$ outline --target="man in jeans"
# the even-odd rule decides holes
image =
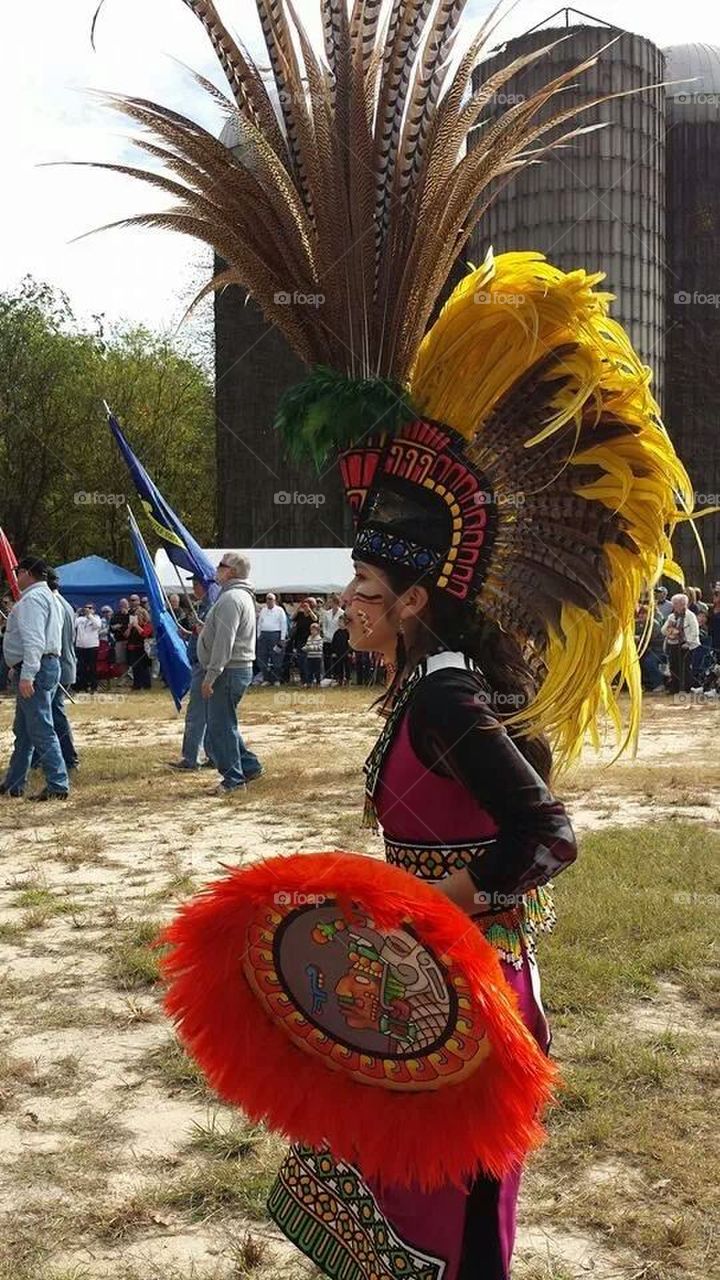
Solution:
[[[187,649],[192,668],[192,674],[180,760],[171,762],[169,768],[180,771],[193,771],[200,768],[200,753],[204,746],[206,735],[208,701],[203,697],[202,687],[205,677],[205,673],[198,659],[198,643],[200,628],[195,622],[189,638]],[[203,580],[194,576],[192,580],[194,597],[197,602],[195,610],[200,623],[204,622],[211,605]],[[212,761],[208,760],[204,763],[212,766]]]
[[[217,792],[224,794],[246,789],[246,784],[262,772],[261,764],[255,754],[247,749],[238,727],[236,709],[252,679],[256,639],[256,616],[253,590],[247,580],[250,570],[248,559],[238,553],[226,552],[217,568],[217,579],[222,591],[208,614],[198,640],[198,659],[204,674],[201,686],[201,694],[207,701],[207,721],[206,740],[208,754],[223,778]]]
[[[4,653],[8,666],[19,668],[16,710],[13,728],[15,743],[5,779],[0,786],[0,794],[16,797],[24,795],[34,749],[47,781],[44,790],[30,798],[36,800],[67,799],[69,787],[68,774],[53,721],[53,699],[60,680],[62,641],[62,614],[60,606],[47,585],[48,565],[38,557],[26,556],[17,565],[16,576],[21,595],[10,614],[4,639]]]
[[[287,615],[281,605],[277,604],[275,593],[269,592],[266,597],[266,604],[260,609],[257,619],[257,652],[264,683],[276,684],[280,682],[283,652],[288,630]]]
[[[54,727],[57,734],[61,750],[68,772],[79,767],[78,756],[71,727],[66,710],[66,693],[75,683],[77,671],[74,642],[75,626],[75,615],[71,605],[60,593],[60,585],[58,575],[54,569],[48,569],[46,582],[61,610],[62,618],[62,633],[60,667],[60,680],[52,701],[52,714]],[[41,765],[37,752],[33,752],[31,769],[39,769]]]

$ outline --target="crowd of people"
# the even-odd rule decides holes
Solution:
[[[636,612],[636,639],[642,650],[640,660],[643,688],[650,693],[690,693],[711,698],[720,697],[720,581],[715,581],[709,604],[702,599],[702,589],[689,586],[686,591],[670,596],[666,588],[659,585],[655,590],[652,605],[647,597],[638,604]]]
[[[311,596],[288,602],[272,591],[256,603],[257,625],[257,645],[253,668],[253,685],[297,684],[304,688],[383,684],[384,672],[380,655],[355,652],[350,648],[347,626],[336,594],[329,594],[323,601]],[[115,607],[88,602],[74,611],[73,634],[77,671],[71,691],[92,693],[116,680],[126,682],[132,690],[151,689],[153,679],[162,679],[155,653],[154,635],[147,596],[133,595],[118,600]],[[202,584],[195,583],[192,595],[170,594],[167,600],[190,651],[198,629]],[[2,655],[2,639],[14,601],[9,594],[2,599],[0,618],[0,691],[7,690],[11,673]]]
[[[249,561],[241,554],[226,552],[217,568],[218,597],[211,601],[203,581],[194,578],[192,595],[169,594],[168,599],[179,633],[187,645],[191,676],[181,757],[168,765],[177,770],[216,769],[221,793],[243,789],[263,772],[260,760],[247,746],[238,727],[237,707],[251,685],[296,684],[304,689],[384,682],[385,674],[380,655],[353,650],[339,597],[332,593],[322,602],[310,595],[289,605],[272,591],[260,603],[251,584]],[[66,798],[78,756],[67,712],[67,699],[73,692],[94,694],[101,681],[129,682],[134,691],[152,688],[153,675],[161,677],[155,652],[153,626],[146,596],[134,595],[97,610],[91,601],[74,610],[61,594],[61,584],[54,570],[38,557],[24,557],[15,569],[21,598],[3,597],[0,689],[12,683],[18,699],[14,724],[15,745],[0,794],[23,796],[33,764],[43,770],[46,784],[34,799]],[[697,587],[669,597],[666,587],[656,587],[652,604],[647,598],[639,603],[635,615],[643,687],[649,692],[688,693],[713,698],[720,696],[720,580],[706,603]]]
[[[237,705],[251,685],[296,684],[305,689],[382,682],[385,674],[380,656],[352,650],[338,595],[330,594],[323,602],[312,596],[288,604],[272,591],[260,603],[249,581],[250,564],[240,554],[226,553],[217,570],[218,599],[211,603],[202,580],[194,579],[192,595],[170,594],[167,599],[181,637],[186,642],[192,673],[181,759],[170,766],[178,769],[214,768],[221,774],[220,790],[232,791],[244,786],[262,771],[257,757],[246,747],[237,725]],[[78,767],[78,756],[67,712],[67,697],[96,693],[101,683],[134,691],[151,689],[153,678],[162,678],[155,650],[154,631],[147,597],[136,594],[97,609],[91,600],[74,610],[62,595],[57,573],[39,557],[24,557],[15,570],[21,598],[4,597],[0,614],[0,690],[16,692],[15,747],[0,794],[23,796],[33,764],[44,770],[46,786],[33,799],[66,798],[71,772]]]

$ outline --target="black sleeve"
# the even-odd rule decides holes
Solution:
[[[498,910],[507,907],[508,896],[523,893],[546,882],[575,860],[577,851],[574,834],[562,803],[554,800],[546,785],[507,732],[492,708],[492,697],[481,679],[470,671],[447,669],[427,675],[418,687],[408,710],[410,738],[414,750],[427,769],[460,782],[495,820],[498,827],[497,839],[467,868],[478,889],[488,896],[487,907]]]

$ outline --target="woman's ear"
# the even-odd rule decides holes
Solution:
[[[427,589],[422,584],[414,584],[406,590],[400,598],[400,622],[417,620],[423,613],[427,606],[429,598]]]

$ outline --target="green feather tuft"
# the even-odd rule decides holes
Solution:
[[[285,393],[279,403],[274,424],[280,432],[290,457],[297,460],[311,457],[320,468],[332,452],[353,446],[367,436],[385,432],[392,435],[404,424],[418,417],[405,389],[393,381],[381,379],[349,379],[325,366],[316,366],[305,380]]]

